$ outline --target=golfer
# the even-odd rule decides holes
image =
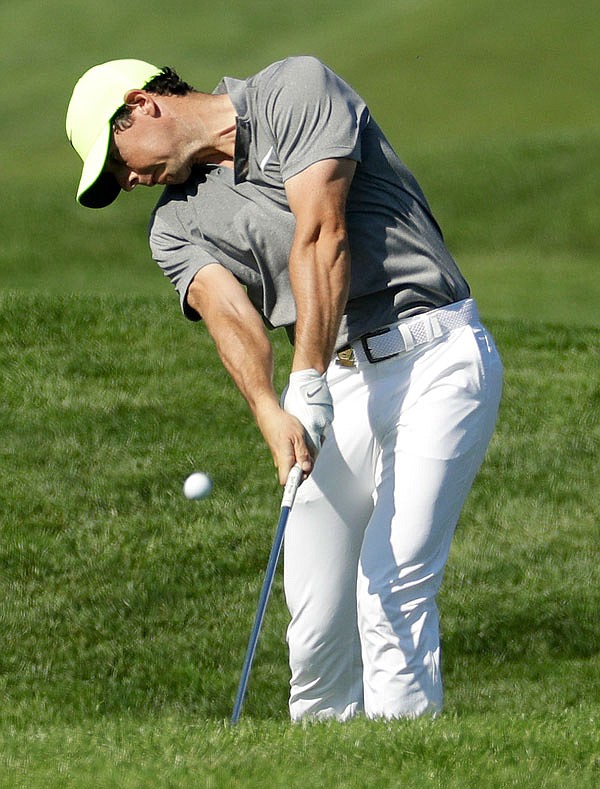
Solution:
[[[284,548],[284,585],[291,618],[287,634],[291,669],[291,719],[371,717],[398,718],[437,713],[443,707],[437,598],[456,523],[493,433],[501,392],[502,367],[491,337],[481,323],[468,286],[446,246],[422,190],[382,133],[360,95],[316,58],[302,56],[276,62],[248,79],[224,78],[212,94],[196,91],[172,70],[133,60],[112,61],[90,69],[77,83],[67,113],[67,134],[84,163],[77,198],[83,206],[100,208],[139,185],[165,187],[149,224],[152,255],[176,289],[184,315],[194,321],[203,319],[224,364],[244,396],[271,451],[282,483],[294,463],[300,463],[305,477],[289,519]],[[272,384],[273,360],[267,329],[285,326],[295,347],[289,381],[281,399]]]

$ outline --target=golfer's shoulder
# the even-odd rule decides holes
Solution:
[[[319,84],[330,71],[324,63],[314,56],[310,55],[295,55],[273,63],[262,70],[251,80],[255,83],[273,87],[277,85],[292,87],[296,85],[304,85]]]

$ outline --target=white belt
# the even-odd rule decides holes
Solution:
[[[446,335],[455,329],[479,322],[479,315],[474,299],[467,299],[441,308],[417,315],[363,336],[351,344],[339,350],[335,355],[336,363],[342,366],[352,367],[361,362],[376,363],[413,349]]]

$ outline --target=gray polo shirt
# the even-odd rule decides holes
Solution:
[[[337,340],[338,348],[364,334],[406,317],[469,297],[469,288],[444,244],[441,233],[417,182],[389,145],[362,99],[339,77],[313,57],[293,57],[273,64],[246,81],[225,77],[214,92],[228,92],[238,114],[234,167],[198,167],[185,184],[166,188],[151,218],[149,234],[152,254],[178,292],[184,315],[195,321],[201,317],[186,303],[187,290],[196,273],[204,266],[217,262],[228,268],[246,288],[250,299],[269,326],[294,328],[296,313],[288,275],[288,260],[296,222],[287,204],[284,182],[316,162],[331,158],[348,158],[358,162],[347,200],[346,220],[351,254],[350,293]]]

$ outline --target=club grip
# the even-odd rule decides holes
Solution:
[[[292,467],[289,473],[282,498],[281,508],[287,507],[291,508],[293,504],[298,487],[302,479],[302,468],[297,464]]]

